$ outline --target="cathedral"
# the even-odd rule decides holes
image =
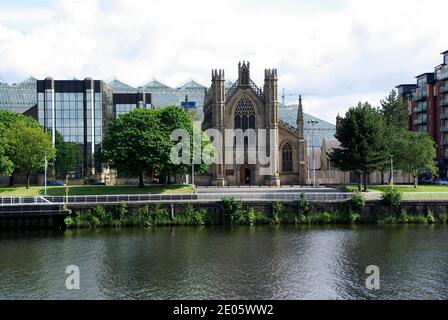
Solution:
[[[249,61],[238,64],[238,80],[230,86],[226,85],[224,70],[213,70],[210,88],[206,89],[204,104],[204,117],[203,126],[204,130],[214,129],[224,137],[228,131],[238,131],[243,132],[244,138],[242,145],[243,154],[242,161],[234,161],[235,157],[227,157],[226,152],[217,152],[215,163],[210,166],[208,174],[204,175],[198,180],[204,184],[220,186],[265,185],[271,186],[290,185],[302,185],[307,183],[308,162],[307,157],[307,148],[304,133],[304,118],[301,97],[299,103],[296,114],[295,124],[284,120],[279,113],[277,69],[266,69],[264,73],[264,82],[263,89],[259,88],[251,79]],[[266,153],[269,158],[269,170],[264,170],[267,164],[260,162],[258,155],[254,161],[249,161],[251,146],[246,135],[248,131],[255,132],[266,132]],[[219,143],[222,151],[229,151],[229,145],[222,139]],[[261,148],[260,142],[262,140],[258,134],[254,150],[259,152]],[[230,147],[234,152],[238,148],[235,136]]]

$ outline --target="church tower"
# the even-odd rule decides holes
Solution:
[[[211,103],[212,113],[213,117],[212,122],[213,127],[220,131],[223,138],[224,136],[225,128],[224,123],[225,101],[225,92],[224,83],[225,81],[224,70],[218,69],[220,70],[212,70],[212,82],[210,90],[211,90]],[[223,154],[218,154],[221,158],[219,163],[213,166],[214,174],[213,172],[214,179],[212,182],[213,185],[220,186],[224,186],[225,182],[224,171],[224,163]]]
[[[280,186],[279,168],[278,149],[279,144],[278,129],[278,86],[277,69],[265,69],[264,91],[265,101],[265,129],[270,133],[266,134],[269,138],[268,146],[270,155],[273,162],[271,165],[272,170],[272,174],[266,178],[267,180],[267,184],[271,185]]]

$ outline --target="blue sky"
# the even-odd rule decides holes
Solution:
[[[227,80],[236,80],[238,60],[251,61],[251,76],[258,85],[262,86],[264,68],[278,68],[280,93],[284,88],[289,95],[286,102],[293,103],[297,100],[297,93],[304,93],[305,111],[334,123],[336,115],[344,112],[359,101],[369,101],[375,105],[397,84],[413,82],[415,75],[433,70],[441,61],[440,51],[448,50],[446,31],[448,27],[448,3],[443,0],[426,0],[423,6],[418,0],[320,0],[316,1],[266,0],[187,1],[175,0],[153,0],[149,1],[129,0],[24,0],[6,1],[0,0],[0,81],[12,83],[32,75],[38,78],[52,76],[56,78],[91,77],[108,80],[115,77],[136,87],[153,78],[173,86],[192,78],[209,86],[210,69],[225,68]],[[432,17],[430,23],[422,17]]]

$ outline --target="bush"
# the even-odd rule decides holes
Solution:
[[[359,215],[361,214],[355,213],[351,213],[349,217],[349,221],[351,224],[355,224],[359,221],[361,216]]]
[[[405,210],[402,210],[397,220],[398,223],[405,224],[409,223],[411,218],[407,213]]]
[[[70,216],[67,216],[64,220],[65,225],[68,227],[70,227],[74,225],[75,224],[75,220]]]
[[[360,192],[356,191],[352,196],[350,203],[353,210],[359,212],[365,207],[365,201],[364,197]]]
[[[209,210],[206,210],[204,213],[204,223],[208,225],[220,224],[218,223],[222,222],[219,220],[219,216],[213,212]]]
[[[447,213],[440,213],[437,218],[438,218],[439,223],[446,224],[448,219],[448,217]]]
[[[255,211],[254,209],[250,209],[247,216],[248,218],[248,222],[250,225],[254,225],[256,221],[256,216]]]
[[[386,191],[381,194],[381,198],[384,204],[391,207],[397,207],[401,205],[402,201],[403,194],[396,189],[392,188],[388,188]]]
[[[278,224],[281,222],[282,218],[283,207],[281,203],[279,201],[275,201],[273,205],[272,220],[272,221],[274,224]]]
[[[123,221],[127,218],[128,214],[128,211],[127,204],[121,201],[117,209],[116,210],[116,214],[121,221]]]
[[[157,204],[151,212],[151,220],[153,225],[166,225],[171,223],[170,217],[168,211],[164,208]]]
[[[311,210],[309,203],[306,198],[306,195],[303,191],[300,196],[299,207],[299,215],[308,215],[310,212],[310,208]]]
[[[430,211],[429,211],[426,218],[427,222],[427,223],[432,224],[436,223],[435,222],[435,219],[433,213]]]
[[[388,216],[387,216],[382,220],[379,221],[379,223],[390,224],[396,224],[397,222],[397,218],[395,216],[391,215],[390,215]]]
[[[113,221],[113,217],[111,213],[106,211],[105,208],[99,205],[98,205],[91,211],[95,219],[96,217],[95,223],[98,223],[98,225],[105,226],[111,226]]]
[[[423,215],[411,215],[409,221],[409,223],[416,224],[426,224],[428,222],[426,217]]]
[[[247,223],[247,213],[242,202],[240,201],[235,201],[235,200],[231,198],[227,198],[222,200],[222,203],[223,213],[225,216],[229,216],[232,224],[243,224]]]

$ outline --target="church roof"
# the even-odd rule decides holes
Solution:
[[[304,120],[304,137],[308,144],[308,147],[315,148],[320,148],[322,145],[324,139],[335,139],[336,126],[330,123],[323,120],[310,115],[306,113],[303,114]],[[279,106],[279,119],[285,123],[289,126],[295,129],[297,128],[297,122],[298,106],[296,105],[285,106],[281,104]],[[317,121],[317,122],[314,126],[314,133],[312,133],[312,125],[307,122],[312,120]]]

